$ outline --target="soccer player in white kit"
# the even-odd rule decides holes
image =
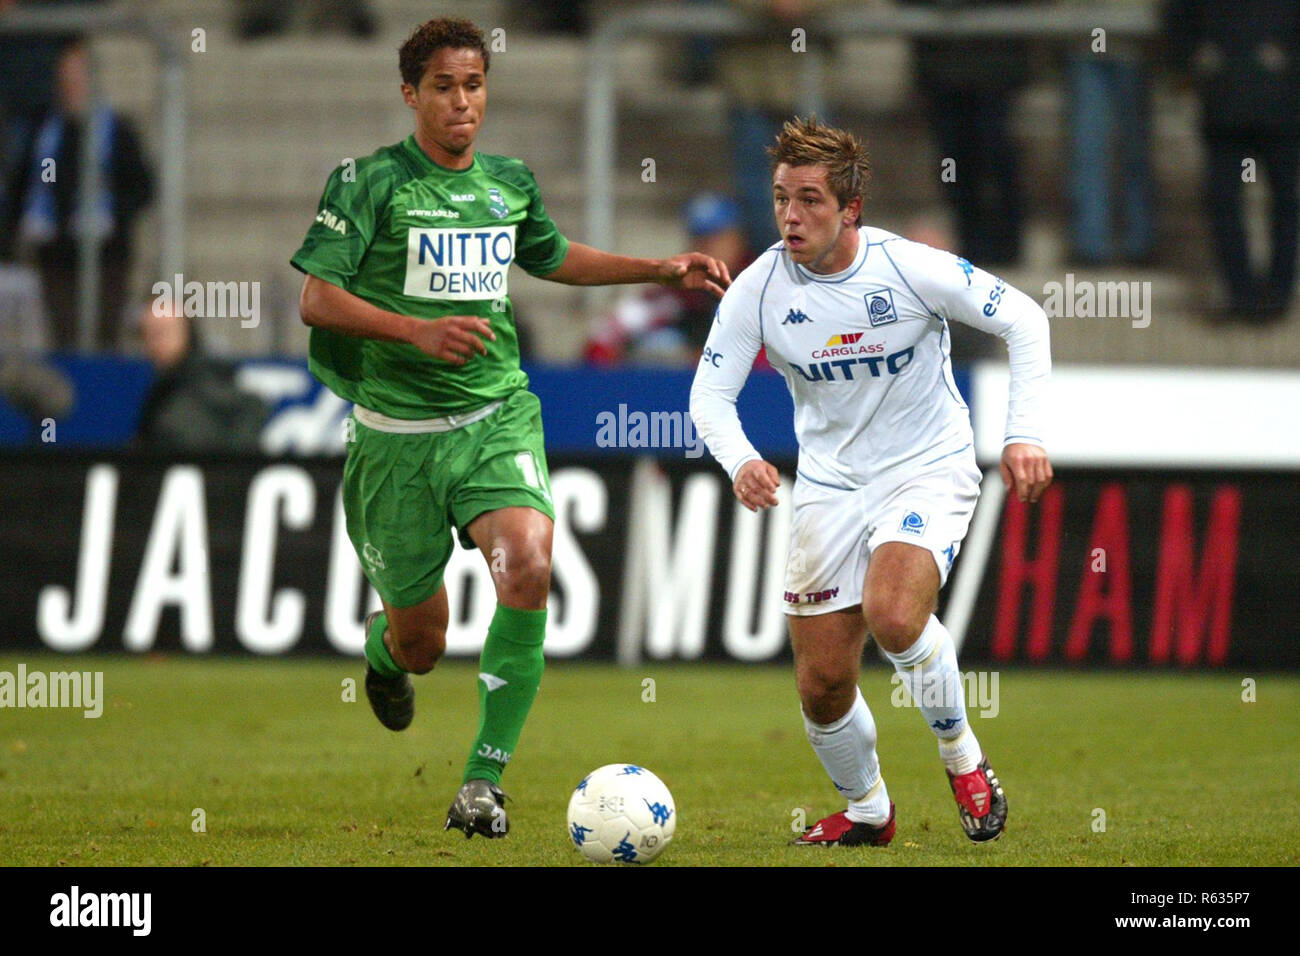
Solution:
[[[965,833],[975,843],[999,837],[1008,812],[1004,792],[967,720],[954,644],[933,611],[975,507],[980,482],[969,415],[950,374],[948,320],[960,321],[1004,338],[1008,348],[1012,380],[1000,474],[1022,501],[1036,502],[1053,477],[1042,443],[1042,395],[1050,373],[1049,327],[1045,314],[1029,297],[959,257],[860,223],[869,167],[865,147],[852,134],[811,120],[791,120],[770,147],[776,219],[782,238],[736,278],[721,302],[690,393],[691,415],[708,448],[731,477],[736,498],[752,511],[776,505],[779,474],[746,440],[735,404],[760,347],[785,379],[794,401],[799,452],[784,598],[807,737],[848,807],[812,825],[795,843],[809,845],[887,845],[895,832],[895,812],[879,767],[874,719],[858,687],[859,665],[868,631],[901,675],[938,744]]]

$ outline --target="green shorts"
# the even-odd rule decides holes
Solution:
[[[387,604],[404,608],[423,602],[438,591],[454,547],[451,529],[456,528],[463,547],[475,548],[465,529],[480,514],[511,506],[528,506],[554,519],[545,454],[539,399],[522,388],[485,418],[447,432],[398,434],[375,430],[352,418],[355,440],[350,442],[341,486],[347,531],[369,581]]]

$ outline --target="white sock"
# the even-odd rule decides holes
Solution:
[[[955,648],[947,630],[935,615],[930,615],[927,625],[911,647],[899,654],[885,652],[903,679],[912,699],[921,712],[927,724],[938,738],[940,755],[947,770],[954,774],[967,773],[977,768],[982,751],[980,745],[968,723],[965,704],[965,690],[957,663]]]
[[[831,724],[818,724],[803,716],[808,739],[836,788],[849,799],[847,814],[851,820],[877,825],[885,822],[889,815],[889,799],[881,774],[876,749],[877,736],[875,722],[859,688],[852,706],[847,714]]]

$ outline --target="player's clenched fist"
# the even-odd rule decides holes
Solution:
[[[476,353],[488,354],[484,339],[496,340],[487,320],[478,316],[453,315],[418,323],[412,335],[411,343],[427,354],[455,365],[463,365]]]
[[[1051,482],[1054,473],[1045,450],[1035,444],[1013,443],[1004,447],[1000,469],[1005,488],[1013,490],[1021,502],[1035,503]]]
[[[775,493],[780,483],[779,473],[774,466],[760,459],[756,459],[743,465],[737,473],[733,487],[737,499],[750,510],[755,512],[761,508],[773,507],[778,504]]]

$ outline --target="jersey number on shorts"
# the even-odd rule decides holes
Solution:
[[[551,495],[536,466],[535,460],[531,452],[526,451],[518,453],[514,458],[522,473],[526,484],[540,492],[549,504],[551,500]]]

